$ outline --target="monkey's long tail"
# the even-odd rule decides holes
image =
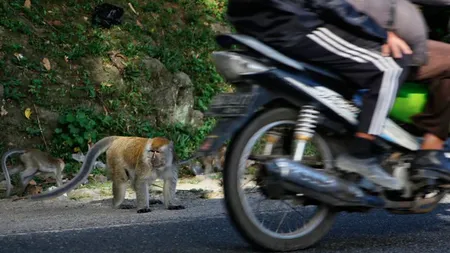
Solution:
[[[110,136],[102,139],[95,144],[89,151],[86,156],[86,158],[78,174],[71,180],[67,183],[55,189],[55,190],[40,194],[30,196],[29,199],[34,200],[43,200],[57,197],[75,188],[83,182],[85,182],[93,168],[96,160],[103,153],[109,148],[112,143],[117,137],[115,136]]]
[[[11,188],[12,188],[10,175],[6,165],[6,161],[8,157],[14,154],[22,154],[26,152],[24,149],[13,149],[6,152],[2,155],[1,162],[2,169],[6,182],[6,197],[9,197],[11,193]]]
[[[175,166],[178,166],[186,164],[190,162],[195,159],[197,159],[201,157],[202,156],[198,155],[193,157],[186,159],[188,160],[181,161],[175,164]]]

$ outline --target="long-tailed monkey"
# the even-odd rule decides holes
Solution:
[[[143,213],[150,212],[148,186],[157,178],[162,178],[164,181],[163,191],[165,207],[170,210],[184,209],[184,206],[171,204],[174,200],[178,178],[178,166],[173,166],[174,152],[173,142],[161,137],[150,138],[115,136],[106,137],[96,143],[88,152],[78,175],[70,181],[62,186],[52,191],[29,197],[33,200],[40,200],[52,198],[59,196],[73,189],[86,180],[92,169],[96,160],[102,153],[106,152],[107,166],[110,170],[111,176],[113,183],[113,204],[114,208],[130,208],[122,204],[126,191],[126,184],[129,179],[136,193],[137,213]]]
[[[50,154],[37,149],[13,149],[4,153],[2,157],[1,164],[3,172],[6,182],[6,196],[9,197],[12,188],[11,183],[10,175],[20,172],[21,186],[21,193],[23,193],[28,184],[35,175],[40,174],[53,174],[56,179],[57,185],[58,187],[62,185],[62,172],[65,166],[65,162],[61,159],[52,157]],[[15,154],[20,154],[19,158],[22,164],[11,169],[7,169],[6,162],[9,157]]]

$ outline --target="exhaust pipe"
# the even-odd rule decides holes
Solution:
[[[355,184],[332,175],[316,170],[292,160],[282,158],[278,158],[264,164],[261,172],[266,184],[266,191],[269,196],[275,197],[279,196],[285,192],[288,192],[297,194],[301,193],[308,197],[333,206],[346,207],[376,207],[378,208],[386,206],[384,200],[378,197],[367,194],[359,187]]]

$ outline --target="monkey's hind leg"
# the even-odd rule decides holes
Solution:
[[[132,209],[135,207],[132,205],[126,204],[122,204],[125,198],[126,190],[127,186],[126,182],[120,182],[122,181],[116,182],[113,181],[112,185],[113,189],[113,207],[119,209]]]
[[[57,187],[60,187],[62,184],[62,169],[59,168],[59,166],[56,170],[55,175]]]
[[[30,167],[26,166],[26,169],[20,173],[21,184],[21,188],[19,192],[20,195],[23,195],[29,183],[33,178],[36,173],[37,173],[38,169],[39,168],[34,167]]]

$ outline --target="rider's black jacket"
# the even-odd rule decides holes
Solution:
[[[285,48],[292,46],[302,40],[305,35],[319,26],[326,24],[331,24],[360,37],[376,41],[382,44],[386,42],[387,36],[386,30],[379,25],[371,18],[365,14],[358,11],[351,5],[344,0],[228,0],[228,6],[227,17],[239,33],[248,34],[274,46],[278,45]]]

